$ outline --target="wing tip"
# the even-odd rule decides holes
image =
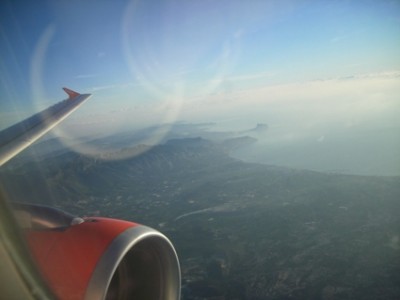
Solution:
[[[80,95],[81,94],[65,87],[63,87],[63,90],[67,93],[69,97],[68,99],[71,99]]]

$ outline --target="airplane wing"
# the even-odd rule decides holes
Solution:
[[[144,299],[179,300],[181,283],[179,260],[173,245],[162,233],[141,224],[121,220],[95,217],[77,217],[57,209],[41,205],[22,203],[8,203],[2,185],[0,184],[0,289],[3,299],[58,299],[62,300],[121,299]],[[28,146],[62,120],[92,95],[82,94],[63,88],[70,97],[58,103],[0,132],[0,166]]]
[[[66,93],[68,94],[69,98],[54,105],[0,132],[0,166],[5,163],[17,154],[26,148],[50,130],[64,119],[76,109],[92,95],[90,94],[80,94],[67,88],[63,88]]]

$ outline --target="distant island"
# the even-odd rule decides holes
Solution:
[[[250,131],[262,133],[267,131],[268,129],[268,125],[264,123],[258,123],[255,128],[254,128],[248,131]]]

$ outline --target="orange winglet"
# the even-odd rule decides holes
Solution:
[[[71,99],[80,95],[79,93],[69,89],[65,87],[63,87],[63,90],[68,94],[69,98],[70,99]]]

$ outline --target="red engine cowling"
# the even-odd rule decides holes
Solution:
[[[36,262],[45,279],[59,299],[161,299],[180,299],[180,269],[178,259],[174,248],[170,241],[160,232],[145,226],[130,222],[106,218],[91,217],[87,218],[77,218],[61,211],[50,207],[22,204],[15,204],[14,211],[21,224],[25,229],[29,247]]]

